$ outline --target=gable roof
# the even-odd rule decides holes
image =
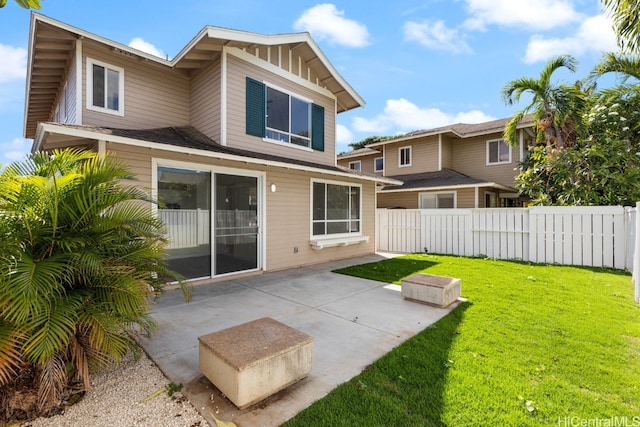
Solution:
[[[339,159],[344,159],[352,157],[356,157],[372,155],[380,155],[383,153],[380,151],[376,150],[366,147],[349,152],[340,154],[336,157]]]
[[[244,150],[220,145],[195,128],[190,126],[147,129],[126,129],[55,123],[40,123],[38,133],[31,151],[39,151],[47,134],[65,135],[74,138],[99,139],[125,144],[147,146],[162,150],[170,150],[210,156],[249,163],[268,165],[312,172],[326,173],[337,176],[360,179],[390,185],[397,185],[401,182],[393,178],[352,170],[345,167],[322,164]]]
[[[305,63],[316,72],[320,84],[336,96],[338,113],[365,105],[364,100],[346,81],[329,61],[322,51],[308,33],[298,33],[274,35],[266,35],[211,26],[206,26],[171,60],[161,58],[80,29],[32,11],[30,28],[26,91],[24,134],[28,137],[33,137],[36,131],[37,123],[49,120],[70,64],[74,61],[76,40],[87,39],[110,47],[112,51],[135,57],[173,69],[189,72],[203,67],[222,52],[224,47],[249,48],[286,45],[295,50]]]
[[[394,185],[386,186],[379,191],[386,192],[409,191],[422,190],[431,190],[458,187],[471,187],[488,186],[510,191],[517,191],[509,187],[503,185],[469,176],[451,169],[444,168],[439,171],[427,172],[389,177],[403,182],[403,185]]]

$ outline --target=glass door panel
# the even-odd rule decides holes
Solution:
[[[167,228],[169,240],[167,247],[169,268],[188,279],[211,277],[211,173],[192,170],[158,167],[158,213]]]
[[[215,271],[216,275],[258,268],[258,202],[257,197],[258,179],[254,177],[241,176],[224,174],[215,174],[215,264]]]

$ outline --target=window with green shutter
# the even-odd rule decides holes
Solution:
[[[265,85],[262,83],[248,77],[246,79],[246,133],[250,135],[261,137],[265,137],[265,105]]]

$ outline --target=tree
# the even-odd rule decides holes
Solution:
[[[357,142],[351,143],[349,145],[352,149],[353,150],[364,148],[368,145],[373,143],[385,141],[390,139],[394,137],[391,136],[371,136]]]
[[[551,79],[555,71],[563,67],[575,73],[577,62],[571,55],[562,55],[552,59],[544,66],[538,79],[523,77],[507,83],[502,90],[501,95],[506,105],[513,105],[519,102],[521,97],[525,93],[530,93],[532,97],[531,103],[515,114],[505,127],[504,136],[506,142],[512,145],[517,145],[517,126],[524,116],[532,112],[534,119],[534,124],[538,132],[538,139],[546,141],[547,145],[561,150],[575,140],[577,127],[584,103],[583,93],[579,85],[570,86],[562,84],[553,86]]]
[[[41,8],[40,1],[41,0],[15,0],[20,6],[26,9],[34,9],[38,10]],[[7,2],[7,0],[0,0],[0,8],[6,6]]]
[[[613,19],[615,29],[620,47],[625,51],[632,53],[640,53],[640,0],[603,0],[606,10],[608,10]]]
[[[30,377],[37,387],[37,408],[30,407],[31,415],[43,415],[56,406],[71,383],[79,384],[81,389],[88,389],[91,368],[111,360],[118,360],[135,346],[128,333],[135,327],[144,332],[153,331],[155,324],[148,315],[149,297],[161,291],[169,275],[164,258],[165,235],[163,225],[151,212],[148,195],[138,187],[125,185],[122,180],[133,179],[125,167],[113,158],[86,151],[68,149],[47,154],[38,152],[24,162],[8,165],[0,175],[0,306],[0,385],[4,390],[0,399],[0,411],[6,407],[11,388],[21,378]],[[12,417],[0,412],[0,419]]]

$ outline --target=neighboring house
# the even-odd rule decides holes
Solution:
[[[379,189],[377,196],[377,207],[382,208],[472,208],[521,206],[525,201],[513,187],[515,178],[519,172],[519,164],[528,153],[527,147],[534,141],[531,117],[526,117],[518,127],[519,147],[511,147],[502,140],[503,131],[509,118],[476,124],[458,124],[414,132],[384,141],[371,144],[364,148],[338,156],[338,165],[403,181],[402,185],[387,185]]]
[[[257,273],[367,254],[374,252],[375,185],[400,183],[396,180],[351,171],[336,165],[336,114],[362,106],[364,101],[336,70],[308,34],[263,35],[208,26],[202,29],[172,61],[156,57],[38,14],[31,15],[24,136],[34,139],[32,151],[47,151],[67,147],[82,147],[102,153],[111,152],[127,164],[137,177],[136,185],[146,188],[159,202],[157,212],[167,225],[170,242],[168,247],[170,267],[190,279],[217,278],[236,273]]]

